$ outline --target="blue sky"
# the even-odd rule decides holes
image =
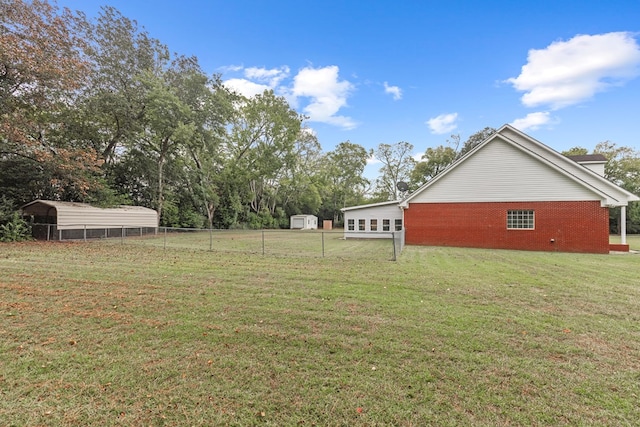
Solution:
[[[605,140],[640,149],[640,0],[587,1],[539,0],[535,2],[499,1],[392,1],[186,0],[178,1],[94,0],[59,0],[57,5],[83,11],[94,18],[102,5],[111,4],[169,47],[172,52],[196,56],[207,73],[221,73],[226,84],[248,95],[268,88],[285,97],[296,110],[310,117],[307,125],[315,131],[325,151],[331,150],[339,143],[347,140],[372,149],[380,143],[411,142],[418,157],[426,148],[445,144],[452,134],[460,134],[463,141],[486,126],[497,128],[508,122],[559,152],[578,145],[591,150],[597,143]],[[378,167],[373,161],[367,170],[373,176]]]

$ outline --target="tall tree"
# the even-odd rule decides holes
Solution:
[[[181,152],[187,145],[195,133],[195,129],[190,108],[179,98],[177,88],[162,77],[157,77],[151,74],[147,74],[141,79],[148,91],[145,100],[146,110],[144,123],[145,127],[139,139],[139,149],[154,160],[156,169],[156,194],[154,206],[158,212],[158,219],[162,218],[165,195],[165,165]]]
[[[323,199],[322,216],[328,218],[333,218],[334,223],[339,224],[342,220],[341,208],[358,204],[362,202],[370,183],[363,175],[368,159],[372,153],[359,144],[344,141],[338,144],[334,150],[327,153],[324,157],[322,164],[322,182],[320,186]]]
[[[189,181],[189,188],[194,200],[194,204],[200,208],[206,216],[209,228],[213,227],[216,213],[224,197],[224,189],[229,180],[225,173],[225,163],[227,159],[223,150],[223,143],[228,140],[227,125],[231,123],[234,113],[233,104],[238,98],[228,91],[222,84],[219,76],[214,76],[210,79],[204,78],[202,73],[199,78],[192,81],[190,96],[187,101],[192,109],[192,117],[197,125],[192,139],[187,147],[188,159],[187,165]]]
[[[433,178],[449,166],[455,159],[457,154],[453,147],[441,145],[434,148],[428,148],[423,155],[421,161],[417,163],[411,173],[410,178],[411,188],[414,189],[427,182]]]
[[[412,171],[416,163],[412,156],[413,145],[404,141],[393,144],[380,144],[375,152],[375,156],[382,164],[380,170],[381,176],[376,180],[377,193],[380,198],[388,200],[396,200],[400,198],[400,191],[398,188],[398,182],[408,182]]]
[[[68,9],[61,10],[45,1],[0,0],[0,161],[4,172],[10,176],[25,169],[36,171],[32,176],[39,181],[31,189],[39,189],[37,193],[21,191],[15,188],[6,188],[6,181],[0,182],[0,188],[22,199],[45,194],[52,198],[81,198],[99,184],[94,174],[101,163],[90,147],[79,146],[64,136],[66,124],[64,118],[78,91],[85,83],[89,68],[81,53],[83,42],[75,30],[78,21]]]
[[[82,34],[87,41],[85,52],[92,69],[90,81],[83,93],[83,110],[85,114],[78,126],[91,141],[107,163],[112,163],[116,160],[118,153],[127,147],[141,130],[145,112],[146,87],[140,77],[144,75],[160,76],[168,66],[170,56],[167,47],[151,36],[133,20],[128,19],[113,7],[105,6],[94,23],[80,13]]]
[[[294,160],[294,148],[301,131],[302,117],[291,108],[284,98],[276,96],[272,91],[266,91],[262,94],[257,95],[242,102],[235,117],[226,149],[229,156],[229,165],[238,177],[243,177],[249,189],[248,207],[256,219],[255,227],[264,219],[267,223],[275,212],[277,195],[284,172]]]
[[[456,158],[460,158],[473,149],[492,135],[496,132],[496,129],[489,127],[485,127],[485,128],[473,134],[468,138],[460,149]],[[459,141],[459,135],[458,138]]]
[[[320,143],[314,133],[303,126],[293,148],[292,159],[280,180],[279,202],[284,212],[285,226],[288,222],[288,218],[294,214],[317,214],[322,202],[320,193],[321,179],[321,165],[322,159]]]

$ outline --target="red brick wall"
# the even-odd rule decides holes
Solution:
[[[405,214],[406,244],[529,250],[574,252],[609,253],[609,209],[601,206],[599,201],[586,201],[584,202],[506,202],[484,203],[411,203]],[[508,230],[506,226],[507,210],[535,210],[535,230]]]

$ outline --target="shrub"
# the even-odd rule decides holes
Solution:
[[[31,228],[25,220],[21,218],[19,212],[14,212],[10,219],[3,224],[0,225],[0,242],[16,242],[30,240],[32,239],[32,235]]]

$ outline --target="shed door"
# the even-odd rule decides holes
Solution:
[[[293,218],[293,223],[292,227],[295,228],[304,228],[304,218]]]

